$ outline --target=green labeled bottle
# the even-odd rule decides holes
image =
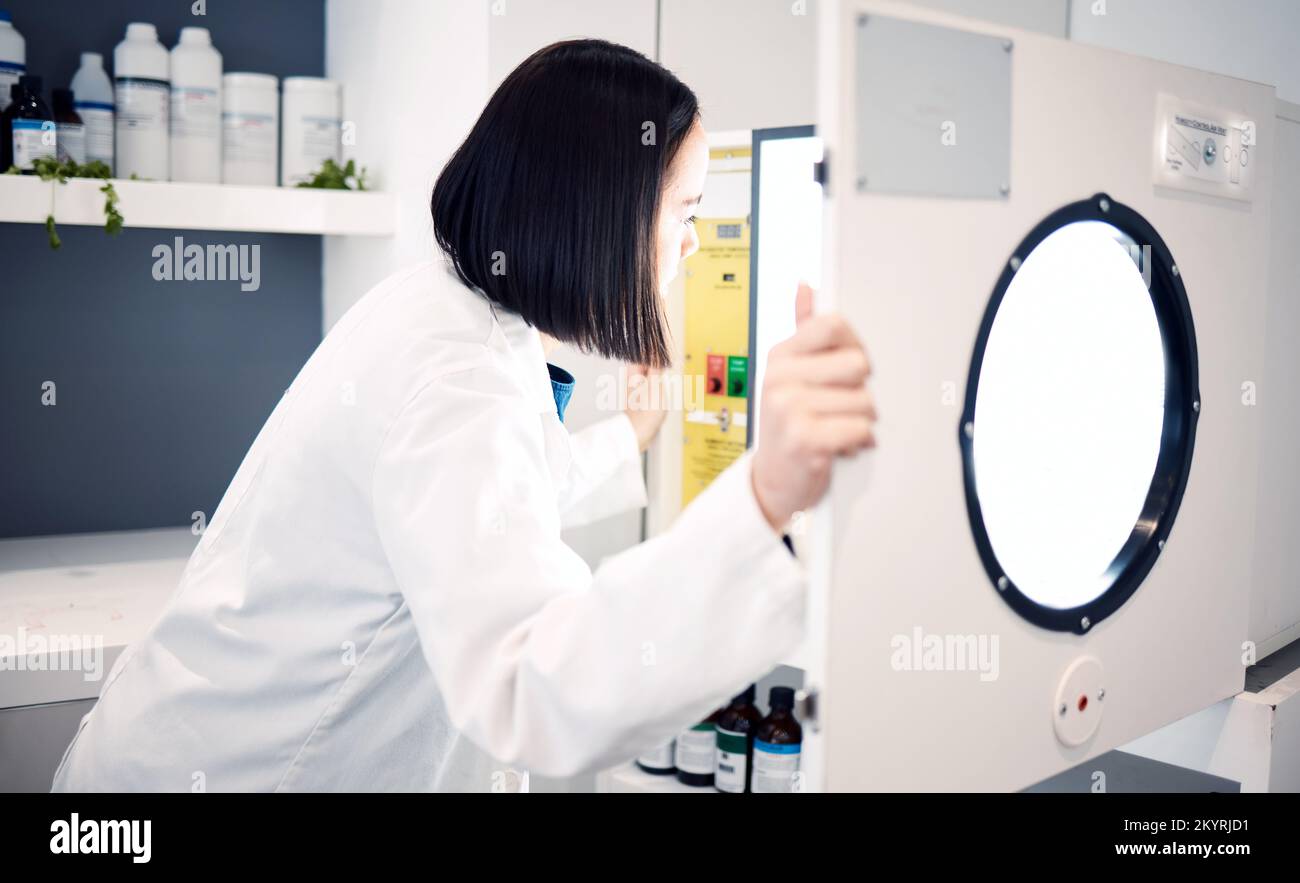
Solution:
[[[754,733],[752,787],[753,793],[788,793],[799,789],[799,775],[802,739],[802,728],[793,715],[794,689],[787,687],[772,687],[770,694],[770,713],[759,724]]]
[[[689,786],[708,787],[714,785],[716,741],[716,723],[723,710],[718,708],[702,722],[681,732],[676,739],[675,754],[675,762],[678,780]]]
[[[730,703],[722,712],[717,723],[716,734],[715,789],[725,793],[744,793],[750,790],[749,776],[752,762],[753,734],[763,717],[753,703],[756,697],[756,686],[752,685],[733,698]]]

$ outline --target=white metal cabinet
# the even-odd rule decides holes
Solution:
[[[873,382],[882,416],[879,451],[838,468],[814,546],[825,610],[814,623],[809,682],[819,690],[819,730],[809,747],[812,786],[830,789],[1014,789],[1033,783],[1238,692],[1242,685],[1255,519],[1259,418],[1240,403],[1240,381],[1262,373],[1269,258],[1274,97],[1272,88],[894,4],[844,1],[821,6],[819,123],[830,157],[825,280],[829,300],[863,333],[879,367]],[[1180,266],[1198,331],[1202,407],[1191,476],[1168,546],[1145,581],[1123,607],[1084,635],[1045,630],[1024,620],[999,598],[976,553],[965,505],[958,435],[960,404],[944,404],[944,383],[964,391],[975,335],[995,282],[1021,239],[1054,209],[1104,191],[1145,215],[1168,244]],[[863,13],[922,21],[1012,40],[1010,193],[1004,198],[951,199],[858,191],[856,181],[855,30]],[[1256,122],[1258,138],[1251,201],[1241,202],[1155,187],[1159,93],[1230,110]],[[918,628],[928,634],[996,636],[1000,647],[1000,676],[985,682],[969,671],[900,671],[891,666],[891,641]],[[1106,688],[1104,712],[1094,737],[1076,748],[1061,744],[1053,730],[1054,697],[1064,671],[1084,654],[1102,661]]]

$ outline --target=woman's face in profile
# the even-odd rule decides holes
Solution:
[[[666,175],[658,222],[657,253],[658,286],[660,297],[665,296],[668,287],[678,273],[680,262],[699,248],[699,241],[692,220],[702,193],[708,169],[709,154],[706,134],[698,119],[685,137]]]

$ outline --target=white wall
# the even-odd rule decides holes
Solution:
[[[490,30],[489,73],[493,88],[516,66],[535,50],[560,40],[585,37],[603,39],[626,45],[654,59],[656,51],[656,0],[514,0],[488,0],[491,15],[489,21]]]
[[[488,13],[485,5],[466,2],[423,2],[419,0],[326,0],[326,75],[344,82],[344,120],[355,123],[356,145],[343,147],[344,158],[355,157],[373,173],[375,187],[394,193],[397,203],[397,232],[392,238],[326,237],[324,252],[324,324],[326,330],[372,286],[398,268],[429,259],[436,253],[428,204],[434,179],[482,111],[488,95]]]
[[[1065,37],[1069,10],[1069,0],[905,0],[917,5],[956,15],[974,18],[1058,37]]]
[[[816,109],[814,68],[817,0],[662,0],[661,39],[661,62],[695,91],[702,105],[706,128],[714,131],[812,124]]]
[[[1294,0],[1082,0],[1073,0],[1070,17],[1070,37],[1074,40],[1277,86],[1279,98],[1300,103],[1300,4]]]

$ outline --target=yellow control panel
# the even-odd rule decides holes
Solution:
[[[686,505],[746,449],[749,368],[749,302],[750,228],[747,218],[701,218],[695,222],[701,248],[685,261],[685,285],[683,389],[686,398],[683,411],[682,506]]]

